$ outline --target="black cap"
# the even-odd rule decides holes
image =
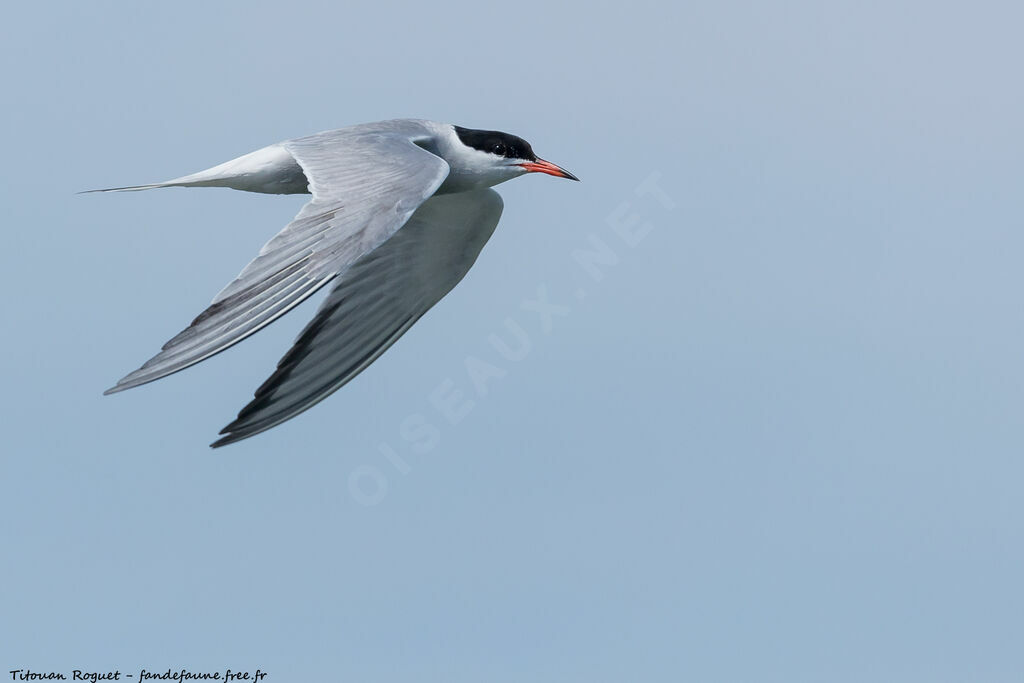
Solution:
[[[498,131],[470,129],[454,126],[455,131],[462,143],[475,149],[494,155],[512,159],[520,159],[534,161],[538,160],[529,142],[517,136]]]

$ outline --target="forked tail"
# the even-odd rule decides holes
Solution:
[[[308,193],[308,182],[301,167],[282,145],[272,145],[208,169],[164,182],[91,190],[79,193],[138,191],[166,187],[225,187],[245,191],[276,194]]]
[[[181,186],[186,185],[170,182],[159,183],[131,186],[108,188],[88,190],[78,192],[77,194],[97,193],[108,192],[129,192],[145,190],[164,187]]]

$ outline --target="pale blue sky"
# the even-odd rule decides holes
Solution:
[[[640,3],[370,4],[252,3],[18,3],[6,8],[0,38],[5,89],[3,182],[5,326],[0,669],[264,669],[270,683],[301,681],[1018,681],[1024,673],[1024,419],[1024,245],[1022,44],[1020,3]],[[312,301],[229,352],[161,382],[108,398],[100,394],[186,324],[305,200],[209,190],[78,196],[76,190],[157,180],[201,169],[281,139],[365,121],[411,116],[514,132],[584,182],[530,176],[498,187],[507,205],[499,228],[465,281],[368,370],[318,407],[267,434],[215,452],[206,447],[264,379],[315,308]],[[438,386],[474,402],[454,426],[434,404]],[[507,319],[531,341],[521,360],[503,359],[488,338],[512,338]],[[597,239],[609,249],[599,282],[572,255]],[[541,288],[560,313],[546,319],[528,306]],[[480,396],[466,369],[492,374]],[[665,195],[636,189],[652,177]]]

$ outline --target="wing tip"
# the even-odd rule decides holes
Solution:
[[[103,391],[104,396],[115,394],[130,388],[135,385],[129,385],[120,381],[118,383],[111,387]]]
[[[225,435],[209,444],[210,449],[216,449],[245,439],[254,434],[231,433],[228,427],[223,428],[218,434]]]
[[[110,395],[143,385],[151,381],[156,378],[148,378],[137,370],[119,379],[115,385],[105,390],[102,395]]]
[[[210,448],[216,449],[244,439],[255,434],[252,432],[247,433],[239,429],[242,425],[240,419],[235,419],[225,426],[218,432],[219,438],[210,444]]]

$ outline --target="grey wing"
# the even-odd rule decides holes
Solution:
[[[212,444],[213,448],[241,440],[279,424],[308,409],[348,382],[377,358],[465,276],[498,223],[503,205],[499,195],[490,189],[435,197],[424,202],[397,234],[379,248],[365,256],[339,277],[337,284],[270,377],[256,390],[254,399],[240,411],[238,418],[220,432],[227,435]]]
[[[114,393],[149,382],[183,369],[213,355],[246,338],[296,306],[363,255],[373,250],[397,231],[421,203],[434,193],[448,175],[448,165],[439,157],[417,146],[415,130],[378,132],[340,130],[282,143],[308,177],[313,199],[302,208],[294,220],[264,246],[260,252],[190,325],[164,345],[162,351],[104,393]]]

